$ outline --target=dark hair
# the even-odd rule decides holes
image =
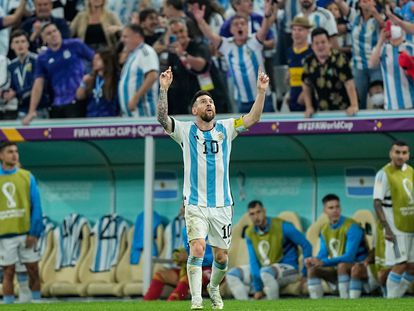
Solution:
[[[22,36],[24,36],[27,40],[29,43],[29,36],[27,32],[21,29],[17,29],[13,31],[10,36],[10,42],[14,40],[12,39]]]
[[[321,35],[325,35],[329,41],[329,34],[326,29],[325,29],[321,27],[318,27],[314,29],[311,33],[311,41],[313,42],[314,37]]]
[[[147,8],[139,12],[139,21],[140,23],[146,20],[148,16],[150,16],[152,14],[157,14],[158,16],[158,12],[155,9],[151,8]]]
[[[212,15],[213,13],[217,13],[224,17],[225,11],[223,8],[217,1],[213,0],[187,0],[188,5],[189,4],[199,4],[200,7],[204,5],[205,7],[205,13],[204,18],[207,23],[209,23]]]
[[[249,202],[248,205],[248,209],[254,208],[258,205],[263,208],[263,205],[261,201],[259,200],[253,200]]]
[[[39,33],[43,33],[44,32],[46,28],[52,25],[53,25],[60,31],[56,24],[52,22],[48,22],[41,27],[41,32]]]
[[[191,102],[192,104],[193,105],[194,105],[198,97],[205,95],[210,96],[208,97],[212,98],[211,94],[208,91],[200,90],[196,92],[193,97]]]
[[[408,148],[408,144],[404,141],[400,140],[397,140],[393,142],[391,146],[391,147],[396,146],[403,147],[407,146]]]
[[[323,204],[325,204],[330,201],[337,200],[335,201],[340,201],[339,197],[336,195],[331,193],[326,195],[325,195],[322,200]]]
[[[166,0],[166,5],[170,5],[171,6],[175,9],[178,10],[182,10],[180,11],[184,10],[184,4],[182,0]]]
[[[106,99],[110,101],[115,97],[117,90],[117,71],[118,73],[117,66],[117,59],[113,51],[109,47],[105,47],[97,50],[96,54],[99,54],[102,60],[104,67],[103,79],[104,78],[103,94]]]
[[[373,81],[369,84],[368,90],[369,88],[370,90],[370,88],[375,86],[379,86],[383,87],[383,81],[381,80],[375,80]]]
[[[124,27],[128,29],[129,29],[133,32],[140,35],[143,39],[144,37],[144,32],[141,26],[134,24],[129,24]]]
[[[10,146],[16,146],[18,145],[14,142],[8,141],[3,141],[5,142],[1,142],[0,145],[0,152],[3,152],[4,149]]]

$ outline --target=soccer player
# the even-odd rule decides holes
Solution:
[[[219,291],[219,285],[223,278],[227,269],[227,254],[231,241],[232,211],[233,200],[231,195],[229,179],[229,164],[232,140],[241,132],[249,128],[259,121],[263,110],[265,94],[269,84],[269,77],[263,72],[259,71],[257,82],[257,93],[256,100],[249,113],[237,119],[232,118],[216,121],[216,115],[214,101],[207,91],[198,91],[194,96],[192,102],[192,113],[195,117],[195,122],[184,122],[176,120],[168,115],[167,91],[174,78],[170,67],[160,75],[160,94],[157,108],[158,120],[167,132],[181,147],[183,151],[184,167],[184,186],[183,193],[185,205],[185,217],[190,248],[190,253],[187,263],[187,270],[192,300],[192,309],[203,309],[201,293],[201,269],[205,248],[205,238],[208,234],[208,242],[213,248],[214,259],[211,278],[208,289],[214,309],[223,309],[223,303]]]
[[[334,194],[328,194],[322,200],[324,207],[324,211],[330,221],[322,227],[320,237],[320,249],[317,257],[313,257],[305,259],[305,263],[308,270],[308,286],[310,298],[315,299],[323,297],[323,289],[321,283],[322,278],[330,283],[335,284],[337,280],[339,292],[341,298],[349,298],[349,288],[350,272],[354,263],[363,261],[368,255],[363,231],[357,223],[352,219],[341,216],[340,198]]]
[[[405,142],[399,141],[395,141],[392,145],[389,155],[391,162],[386,165],[377,173],[374,188],[374,207],[379,220],[384,228],[385,240],[385,262],[387,266],[391,266],[392,269],[388,276],[386,285],[387,289],[387,298],[393,298],[402,297],[410,284],[414,278],[414,204],[413,191],[414,171],[412,167],[407,164],[409,157],[409,147]]]
[[[229,271],[226,278],[230,290],[235,298],[239,300],[247,300],[250,285],[252,282],[254,293],[254,299],[260,299],[266,294],[267,299],[279,299],[279,288],[299,280],[298,261],[298,246],[301,247],[304,258],[312,257],[312,247],[303,234],[296,229],[291,223],[284,221],[279,218],[271,218],[266,216],[266,211],[261,202],[255,200],[248,203],[248,212],[253,224],[247,228],[245,233],[247,246],[249,255],[249,265],[234,268]]]
[[[362,292],[372,293],[380,287],[385,295],[385,288],[384,288],[390,269],[385,266],[385,248],[384,229],[380,222],[378,222],[376,228],[374,238],[374,246],[363,263],[354,264],[351,270],[350,291],[350,298],[353,299],[360,298]]]
[[[35,178],[30,172],[19,168],[19,156],[18,149],[15,143],[9,142],[3,142],[0,146],[0,162],[1,160],[0,172],[0,264],[3,268],[4,273],[3,278],[3,303],[8,304],[14,302],[14,287],[13,283],[16,263],[20,262],[25,264],[29,277],[30,288],[32,291],[32,299],[37,300],[41,299],[40,286],[40,280],[38,266],[38,262],[40,259],[40,252],[36,248],[36,243],[43,230],[42,214],[40,198]]]

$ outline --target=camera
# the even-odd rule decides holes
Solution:
[[[177,37],[174,35],[170,35],[169,38],[169,43],[171,44],[177,41]]]

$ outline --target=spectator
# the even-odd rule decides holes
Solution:
[[[140,1],[134,0],[108,0],[108,11],[113,12],[119,19],[123,25],[125,25],[129,23],[132,12],[137,12],[139,11],[139,7]]]
[[[92,62],[93,52],[86,45],[77,39],[68,39],[62,40],[62,36],[55,24],[51,23],[44,25],[41,31],[43,40],[47,43],[48,49],[38,56],[36,65],[35,80],[32,90],[29,112],[23,120],[23,125],[28,125],[31,121],[37,115],[36,112],[46,80],[53,92],[54,97],[50,112],[50,118],[75,118],[84,116],[84,107],[76,101],[76,91],[82,81],[85,68],[84,61]]]
[[[163,9],[163,13],[168,20],[175,19],[181,19],[185,20],[189,35],[191,39],[198,40],[202,40],[203,36],[193,18],[187,15],[185,11],[184,2],[181,0],[164,0]],[[168,42],[165,43],[168,45]]]
[[[8,93],[10,81],[9,82],[8,72],[7,67],[8,69],[9,60],[4,56],[0,54],[0,120],[5,120],[16,119],[17,115],[18,103],[15,98],[9,98]]]
[[[322,298],[323,294],[323,290],[321,280],[322,279],[334,284],[338,284],[339,293],[341,298],[349,298],[349,289],[350,273],[353,265],[364,260],[367,256],[368,252],[365,241],[364,232],[354,220],[345,217],[341,215],[341,209],[340,200],[338,196],[334,194],[327,194],[322,200],[324,207],[324,212],[330,221],[321,228],[320,239],[320,250],[316,257],[305,258],[305,262],[308,276],[308,286],[310,298],[313,299]]]
[[[248,203],[248,213],[253,225],[248,226],[245,232],[246,241],[249,258],[249,265],[232,268],[228,273],[226,278],[230,289],[235,299],[242,300],[248,300],[249,287],[252,286],[254,293],[254,299],[261,299],[266,295],[267,299],[278,299],[279,295],[280,289],[296,281],[300,278],[299,265],[299,247],[301,248],[304,258],[312,257],[312,247],[303,234],[299,231],[290,223],[278,218],[271,218],[266,216],[266,211],[263,205],[260,201],[255,200]]]
[[[78,13],[70,25],[72,36],[79,38],[86,44],[95,51],[102,47],[109,46],[113,48],[117,42],[116,34],[121,30],[121,24],[116,15],[105,8],[106,0],[86,0],[86,10]]]
[[[0,30],[19,23],[24,14],[27,0],[20,0],[19,6],[16,9],[13,14],[9,15],[3,15],[4,12],[0,13]],[[0,54],[4,55],[6,54],[2,53]]]
[[[29,18],[22,24],[21,28],[29,34],[30,42],[30,50],[33,52],[38,53],[43,44],[41,33],[42,27],[47,24],[51,23],[55,25],[61,34],[61,36],[65,39],[70,37],[70,31],[66,21],[62,18],[59,18],[52,16],[52,11],[53,7],[52,0],[34,0],[35,10],[35,14],[33,17]]]
[[[292,41],[292,32],[291,23],[294,18],[298,14],[299,14],[301,9],[299,0],[286,0],[282,2],[283,4],[284,17],[278,24],[278,28],[280,24],[279,37],[277,41],[278,45],[277,48],[277,52],[279,56],[279,64],[283,65],[287,64],[287,57],[288,57],[287,53],[288,49],[292,47],[293,42]]]
[[[154,116],[157,99],[158,89],[157,81],[159,69],[159,61],[155,50],[144,42],[144,33],[141,27],[137,25],[131,24],[123,28],[122,36],[122,40],[125,49],[128,54],[128,57],[123,67],[118,88],[121,115],[125,117],[133,117]]]
[[[143,30],[144,34],[144,40],[147,45],[153,46],[156,41],[160,39],[164,32],[162,28],[158,27],[160,26],[159,22],[159,18],[158,14],[156,10],[152,8],[148,8],[143,10],[139,14],[139,24]],[[157,31],[161,29],[163,31]]]
[[[412,194],[413,188],[414,170],[408,163],[410,156],[410,149],[406,142],[402,141],[394,141],[389,152],[390,161],[376,173],[373,195],[375,211],[379,221],[382,225],[384,229],[385,247],[385,264],[392,269],[388,276],[386,284],[387,292],[387,298],[399,298],[403,296],[414,279],[414,252],[412,240],[414,231],[414,210]]]
[[[353,57],[352,61],[353,69],[353,74],[355,78],[355,82],[359,100],[360,109],[366,109],[367,105],[367,97],[369,84],[374,81],[382,81],[382,76],[380,65],[369,69],[369,60],[373,50],[377,43],[380,32],[380,30],[384,25],[383,17],[378,12],[376,8],[376,2],[373,0],[359,0],[359,9],[357,10],[348,7],[344,0],[337,0],[342,12],[347,15],[351,25],[352,37],[352,49]]]
[[[32,89],[35,78],[36,65],[37,55],[29,51],[29,41],[28,34],[22,30],[18,29],[13,32],[11,36],[11,47],[17,57],[9,64],[8,68],[10,79],[10,89],[2,95],[6,98],[5,99],[10,100],[14,98],[18,99],[18,118],[21,119],[27,115],[29,108]],[[48,106],[47,97],[44,92],[37,110],[37,116],[41,118],[47,118],[49,117],[47,106]]]
[[[248,19],[248,34],[249,36],[257,32],[260,28],[263,22],[263,16],[253,12],[253,0],[232,0],[231,2],[237,16],[242,16]],[[274,24],[275,20],[273,22],[269,27],[269,29],[263,42],[263,47],[264,65],[267,72],[270,78],[270,86],[273,93],[274,91],[273,62],[273,52],[275,45],[275,36],[271,28]],[[220,34],[222,37],[229,38],[233,36],[231,32],[231,26],[234,16],[230,17],[232,18],[227,19],[221,27]],[[272,0],[265,0],[266,2]]]
[[[305,58],[313,53],[311,48],[308,43],[309,31],[312,27],[312,26],[306,18],[302,17],[295,17],[291,23],[293,46],[288,51],[288,69],[289,67],[288,76],[290,89],[288,103],[290,111],[304,111],[305,107],[304,96],[302,90],[302,80],[303,66]]]
[[[332,14],[334,16],[338,31],[338,38],[337,36],[338,44],[338,51],[345,53],[348,59],[352,59],[352,53],[351,48],[352,40],[350,32],[348,26],[349,22],[345,19],[342,11],[341,11],[337,2],[330,2],[326,7]],[[338,2],[345,0],[337,0]]]
[[[211,56],[205,43],[190,39],[186,25],[184,21],[180,19],[173,19],[170,21],[169,32],[175,41],[170,43],[167,66],[171,66],[175,78],[170,88],[168,96],[169,107],[168,108],[169,113],[173,115],[191,113],[191,100],[194,93],[201,89],[210,92],[215,99],[216,108],[218,112],[227,112],[227,106],[228,100],[225,87],[225,81],[222,80],[215,65],[211,60]]]
[[[369,92],[368,90],[369,97],[367,101],[368,102],[367,107],[369,109],[384,109],[385,100],[383,84],[383,81],[376,80],[378,81],[373,81],[369,86]]]
[[[0,186],[2,190],[0,194],[0,264],[3,268],[3,303],[9,304],[14,302],[14,285],[15,265],[20,262],[25,264],[29,277],[33,300],[40,300],[41,296],[38,263],[40,259],[39,252],[35,250],[36,243],[43,231],[42,213],[40,197],[35,178],[29,171],[19,168],[19,152],[16,144],[11,142],[3,142],[0,146],[0,159],[1,163],[0,172]]]
[[[231,71],[236,92],[235,100],[238,106],[239,112],[249,112],[255,99],[256,91],[256,80],[259,67],[264,69],[262,52],[263,50],[263,41],[269,28],[275,20],[277,13],[273,10],[271,1],[266,1],[266,16],[259,31],[252,37],[249,36],[248,21],[246,17],[237,15],[232,19],[231,31],[234,38],[224,38],[213,32],[204,19],[204,9],[195,4],[193,7],[193,14],[200,28],[204,34],[227,59]],[[274,111],[273,105],[270,96],[267,96],[264,112]]]
[[[92,64],[92,73],[88,74],[83,77],[83,81],[77,91],[76,96],[77,99],[85,102],[86,106],[86,117],[112,117],[118,115],[117,84],[118,79],[117,72],[116,57],[110,48],[101,48],[94,56]]]
[[[398,61],[399,53],[405,51],[410,55],[414,55],[414,44],[404,41],[404,33],[400,26],[392,25],[390,33],[385,27],[381,31],[380,36],[376,46],[373,51],[370,60],[369,65],[372,69],[380,64],[384,79],[385,99],[385,110],[411,109],[414,108],[414,82],[412,77],[408,76],[400,66]]]
[[[305,110],[305,117],[309,117],[317,110],[323,111],[326,110],[346,110],[347,115],[351,116],[356,114],[358,110],[358,103],[355,86],[350,65],[345,55],[332,48],[328,33],[324,28],[317,28],[312,31],[311,37],[312,39],[312,49],[314,54],[307,57],[304,64],[304,70],[302,78],[303,83],[302,85],[306,109]]]
[[[328,34],[332,46],[337,49],[339,48],[337,37],[338,33],[336,22],[334,17],[331,12],[324,8],[320,7],[315,4],[315,0],[300,0],[301,10],[302,8],[302,13],[297,14],[300,16],[307,17],[311,24],[316,28],[322,28],[326,30]]]

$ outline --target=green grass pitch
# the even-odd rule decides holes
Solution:
[[[376,310],[374,311],[384,310],[389,311],[394,310],[398,311],[409,310],[414,311],[414,298],[408,298],[389,300],[381,298],[364,298],[356,300],[342,300],[338,298],[327,298],[315,300],[295,298],[291,299],[284,298],[276,301],[246,301],[224,300],[225,306],[224,310],[275,310],[279,311],[286,310],[313,310],[317,311],[330,310],[345,311],[343,310],[355,311]],[[69,302],[59,302],[28,304],[0,305],[0,310],[21,311],[39,311],[48,310],[71,311],[81,311],[96,310],[100,311],[113,310],[127,310],[164,311],[177,310],[181,311],[190,310],[190,301],[170,302],[161,301],[147,302],[140,300],[127,300],[125,301]],[[211,310],[211,305],[208,299],[204,300],[204,310]]]

